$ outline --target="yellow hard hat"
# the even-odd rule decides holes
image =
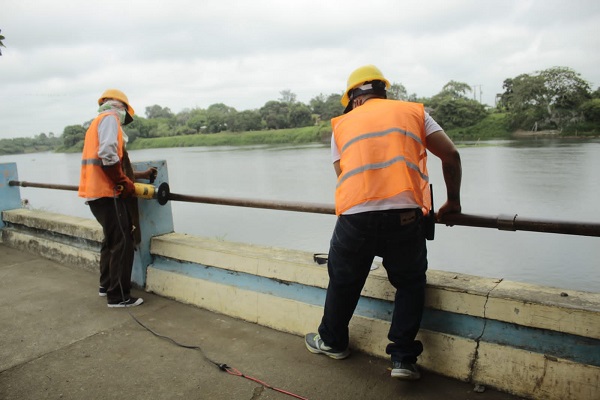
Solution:
[[[347,88],[341,99],[341,103],[345,108],[349,102],[349,92],[353,89],[362,85],[363,83],[375,80],[383,81],[387,90],[390,86],[390,82],[384,77],[382,73],[378,68],[373,65],[365,65],[354,70],[350,75],[347,82]]]
[[[104,99],[113,99],[118,100],[124,103],[127,107],[127,112],[132,118],[135,113],[134,110],[129,103],[127,96],[121,91],[117,89],[108,89],[104,91],[104,92],[98,100],[98,105],[101,105]]]

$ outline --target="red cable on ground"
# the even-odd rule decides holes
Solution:
[[[182,344],[167,336],[159,334],[141,322],[129,311],[129,307],[125,308],[134,321],[154,335],[158,337],[169,341],[180,347],[199,351],[204,358],[206,360],[213,364],[223,371],[235,376],[239,376],[258,383],[264,387],[301,400],[309,400],[306,398],[295,394],[272,386],[256,378],[251,377],[244,374],[238,370],[227,365],[227,364],[214,361],[208,357],[206,355],[200,346]]]
[[[219,367],[231,375],[242,377],[255,382],[269,389],[288,395],[301,400],[309,400],[306,398],[301,396],[272,386],[256,378],[251,377],[244,374],[238,370],[232,367],[225,365]]]

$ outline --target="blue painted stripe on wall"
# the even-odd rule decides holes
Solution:
[[[516,325],[509,323],[431,309],[425,309],[421,328],[474,340],[481,336],[482,341],[508,346],[600,367],[600,340]],[[321,288],[267,278],[250,274],[169,259],[162,257],[155,257],[153,268],[185,275],[194,278],[236,287],[245,290],[254,291],[322,307],[325,301],[326,291]],[[361,297],[355,312],[356,315],[387,321],[391,321],[393,305],[390,301]]]

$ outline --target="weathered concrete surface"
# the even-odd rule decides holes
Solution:
[[[108,309],[104,299],[97,296],[97,276],[87,270],[67,267],[52,261],[0,244],[0,399],[186,399],[290,399],[294,397],[266,388],[258,383],[223,372],[204,358],[203,354],[216,362],[225,363],[251,377],[308,399],[441,399],[508,400],[516,397],[490,390],[475,394],[472,385],[423,371],[423,378],[417,382],[394,381],[389,376],[388,361],[355,352],[348,360],[338,361],[309,353],[305,348],[302,338],[231,318],[140,291],[135,293],[145,298],[145,304],[130,310],[131,314],[158,334],[167,336],[183,344],[201,347],[202,352],[183,348],[156,336],[138,324],[125,309]]]

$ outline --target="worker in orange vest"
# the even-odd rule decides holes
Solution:
[[[135,226],[137,199],[132,197],[135,193],[134,179],[149,179],[157,174],[156,168],[151,168],[142,172],[133,172],[125,147],[127,137],[121,127],[133,121],[134,110],[131,106],[126,95],[122,91],[115,89],[108,89],[98,99],[99,113],[86,132],[82,156],[79,190],[79,196],[85,198],[93,214],[102,227],[104,235],[100,257],[100,276],[99,295],[107,297],[108,308],[118,307],[137,306],[143,303],[143,298],[131,297],[131,276],[136,241],[139,243],[139,226]]]
[[[332,119],[333,134],[331,144],[334,170],[338,176],[335,195],[336,213],[338,217],[331,241],[328,257],[329,281],[322,320],[317,332],[305,335],[305,346],[313,353],[326,355],[335,359],[343,359],[349,356],[349,323],[354,313],[375,256],[380,256],[390,282],[396,290],[393,312],[386,350],[392,361],[391,377],[401,379],[413,380],[421,378],[417,365],[417,357],[423,352],[423,344],[415,338],[420,328],[424,305],[427,263],[427,220],[432,221],[432,203],[427,166],[427,151],[440,158],[447,192],[447,202],[438,210],[437,217],[461,211],[460,192],[462,172],[459,152],[443,130],[424,109],[423,104],[387,99],[386,91],[391,85],[376,66],[367,65],[354,70],[348,78],[347,88],[341,100],[345,114]]]

